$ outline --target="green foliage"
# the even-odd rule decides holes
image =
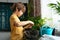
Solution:
[[[60,16],[60,2],[57,1],[57,4],[53,3],[48,4],[48,6],[52,8],[57,11],[57,12]]]
[[[28,20],[30,20],[34,22],[33,30],[34,29],[39,29],[41,27],[43,27],[41,26],[45,24],[45,19],[41,19],[39,15],[38,17],[29,17]]]

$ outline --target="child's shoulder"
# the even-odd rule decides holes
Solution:
[[[12,19],[15,19],[15,17],[16,16],[12,15],[11,14],[10,19],[14,20]]]
[[[11,15],[10,18],[17,18],[17,16],[13,15]]]

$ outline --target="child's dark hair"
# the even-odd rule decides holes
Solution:
[[[22,10],[22,12],[25,12],[26,10],[26,8],[23,3],[19,2],[18,3],[14,3],[11,8],[11,9],[14,13],[15,12],[17,7],[18,11]]]

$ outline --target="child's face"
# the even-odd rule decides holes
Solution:
[[[23,12],[21,11],[18,12],[18,17],[22,16],[23,14]]]

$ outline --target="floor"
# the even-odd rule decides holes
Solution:
[[[10,32],[0,32],[0,40],[10,40]],[[55,35],[59,36],[58,35],[60,36],[60,31],[58,32],[59,31],[55,31]]]
[[[10,40],[10,32],[0,32],[0,40]]]

